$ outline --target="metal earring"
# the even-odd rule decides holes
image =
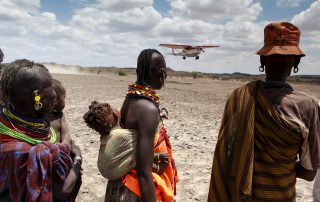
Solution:
[[[34,100],[35,102],[34,107],[36,111],[39,111],[41,108],[42,110],[43,104],[40,102],[41,98],[39,94],[39,90],[36,90],[32,93],[34,93]]]
[[[298,66],[295,66],[293,70],[294,73],[297,73],[299,70]]]
[[[259,68],[260,73],[261,72],[264,72],[264,66],[262,64]]]

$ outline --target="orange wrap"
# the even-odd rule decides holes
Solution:
[[[170,162],[165,171],[161,176],[156,173],[152,172],[153,179],[155,187],[157,202],[169,202],[173,201],[173,198],[176,193],[176,184],[178,181],[178,177],[172,153],[171,145],[167,133],[167,131],[163,124],[161,123],[159,133],[155,137],[154,149],[154,153],[164,152],[169,154]],[[122,181],[125,186],[131,191],[138,196],[141,196],[138,178],[137,176],[137,172],[134,168],[132,171],[123,177]]]

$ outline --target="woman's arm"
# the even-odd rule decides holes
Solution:
[[[136,108],[137,110],[137,130],[138,134],[137,139],[137,166],[138,176],[141,194],[141,200],[145,202],[155,202],[156,200],[154,183],[152,177],[152,171],[154,147],[154,139],[159,123],[159,113],[157,108],[153,104],[146,100],[140,100],[139,103],[140,106]]]
[[[73,159],[73,163],[72,167],[67,176],[64,182],[58,182],[53,179],[53,197],[57,199],[63,201],[67,199],[73,191],[79,177],[80,177],[81,173],[82,156],[80,148],[71,141],[71,151],[75,156]]]

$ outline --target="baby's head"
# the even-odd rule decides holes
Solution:
[[[54,111],[58,112],[62,112],[65,107],[66,90],[63,86],[61,82],[55,79],[53,79],[53,84],[54,90],[56,93],[56,104],[54,110]]]
[[[112,128],[116,126],[118,122],[119,116],[119,111],[113,108],[107,103],[100,103],[96,101],[93,101],[89,107],[89,112],[85,113],[83,117],[88,126],[89,127],[93,129],[102,135],[108,135]]]

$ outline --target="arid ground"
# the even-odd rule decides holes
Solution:
[[[236,88],[244,84],[244,82],[231,80],[227,81],[208,79],[195,79],[188,77],[168,77],[165,88],[159,91],[161,98],[161,107],[167,108],[169,112],[169,120],[165,122],[169,132],[171,142],[173,147],[176,164],[179,172],[180,180],[178,184],[176,201],[180,202],[193,201],[206,201],[210,177],[213,154],[224,108],[225,103],[229,94]],[[127,89],[127,85],[135,81],[135,75],[121,76],[110,73],[111,74],[96,75],[54,74],[54,78],[61,80],[67,89],[67,93],[65,113],[71,135],[82,150],[84,160],[83,165],[84,170],[83,175],[83,183],[77,201],[83,202],[94,201],[103,201],[107,183],[107,180],[100,175],[97,166],[97,161],[99,146],[99,135],[95,132],[87,127],[83,120],[82,116],[86,112],[91,101],[95,100],[103,102],[107,102],[120,109]],[[297,201],[302,202],[308,201],[311,195],[313,183],[300,180],[297,181]],[[320,86],[308,84],[292,84],[296,88],[310,91],[316,94],[319,99],[320,96]]]

